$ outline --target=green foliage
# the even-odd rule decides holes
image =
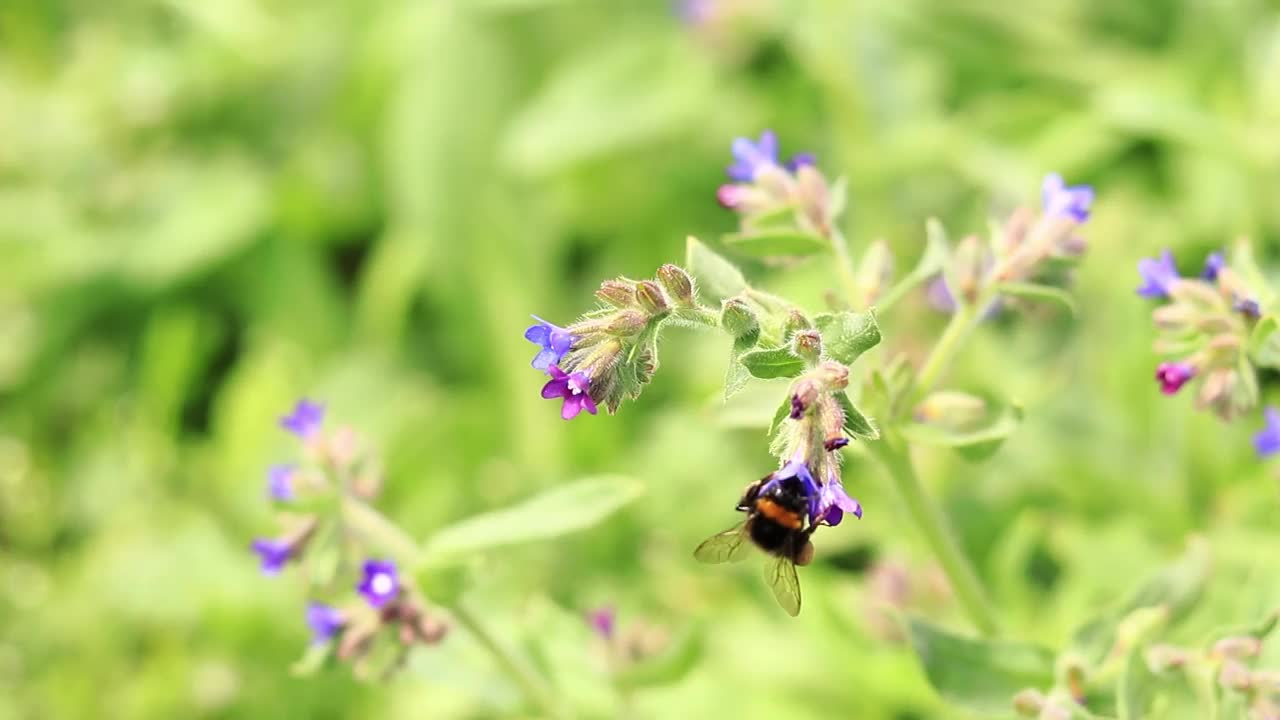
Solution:
[[[978,713],[1009,715],[1013,696],[1025,688],[1047,687],[1053,683],[1054,657],[1048,650],[1028,644],[1003,641],[987,641],[969,638],[949,632],[920,618],[914,617],[907,621],[912,645],[932,686],[946,699],[955,705]]]

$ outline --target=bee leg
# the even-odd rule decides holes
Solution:
[[[814,546],[806,535],[803,543],[793,556],[793,562],[798,566],[805,566],[811,563],[815,552]]]

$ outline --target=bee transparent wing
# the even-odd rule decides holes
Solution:
[[[730,529],[712,536],[700,544],[694,551],[694,556],[698,561],[709,564],[717,564],[740,561],[747,556],[746,549],[749,544],[744,522]]]
[[[770,557],[764,565],[764,577],[780,606],[790,615],[794,617],[798,615],[801,607],[801,594],[799,581],[794,562],[788,557]]]

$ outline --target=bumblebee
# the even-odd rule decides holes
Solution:
[[[808,520],[813,489],[798,475],[780,477],[777,472],[749,485],[738,502],[736,509],[747,514],[746,519],[732,528],[708,538],[695,549],[694,556],[700,562],[714,564],[739,561],[745,557],[747,544],[753,544],[770,556],[764,567],[764,577],[780,606],[790,615],[797,616],[801,605],[801,595],[796,566],[809,564],[815,551],[809,537],[818,526]]]

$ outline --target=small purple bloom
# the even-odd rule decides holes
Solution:
[[[1161,392],[1167,395],[1174,395],[1189,381],[1196,375],[1195,367],[1187,363],[1174,363],[1166,362],[1159,364],[1154,376],[1161,385]]]
[[[753,181],[757,172],[765,167],[777,164],[778,154],[777,139],[772,130],[764,130],[757,144],[748,138],[736,138],[732,144],[733,164],[727,167],[726,172],[727,176],[734,181],[748,183]]]
[[[1094,189],[1086,185],[1067,187],[1062,177],[1055,172],[1045,177],[1042,186],[1042,198],[1045,215],[1068,217],[1081,224],[1088,219],[1090,208],[1094,198]]]
[[[252,541],[251,549],[260,555],[262,565],[262,572],[269,576],[277,575],[292,556],[293,549],[289,543],[280,540],[260,538]]]
[[[1207,256],[1201,277],[1209,282],[1213,282],[1217,280],[1218,275],[1225,266],[1225,256],[1220,252],[1214,252]]]
[[[1264,411],[1265,423],[1264,428],[1254,436],[1254,442],[1255,448],[1259,456],[1265,457],[1280,452],[1280,411],[1269,405]]]
[[[942,312],[949,313],[954,313],[956,309],[955,299],[944,276],[940,274],[932,279],[926,287],[926,297],[931,306]]]
[[[536,316],[532,316],[538,323],[529,327],[525,332],[524,337],[542,348],[537,354],[531,363],[534,368],[544,372],[548,372],[548,367],[559,362],[569,350],[575,338],[565,329],[552,324]]]
[[[305,615],[306,621],[313,634],[313,643],[322,644],[333,638],[345,625],[345,618],[341,611],[325,604],[313,601],[308,604]]]
[[[816,496],[810,500],[810,522],[836,526],[842,521],[844,514],[849,513],[860,519],[863,512],[860,503],[848,495],[839,479],[832,476],[820,489]]]
[[[837,437],[827,439],[824,444],[824,448],[829,452],[833,452],[849,445],[849,438],[845,437]]]
[[[789,418],[795,420],[800,419],[805,413],[807,408],[804,402],[801,398],[798,393],[794,393],[790,400],[791,404]]]
[[[1158,258],[1144,258],[1138,262],[1138,271],[1144,284],[1137,289],[1138,295],[1148,298],[1162,298],[1168,296],[1169,286],[1175,281],[1180,279],[1171,251],[1164,249]]]
[[[546,399],[563,398],[562,419],[569,420],[575,417],[584,409],[592,415],[597,414],[597,405],[589,394],[590,381],[587,375],[581,372],[566,374],[555,364],[548,366],[548,371],[553,379],[545,384],[541,392],[542,397]]]
[[[588,621],[592,629],[600,636],[606,640],[611,640],[614,634],[616,621],[616,610],[611,606],[604,606],[588,613]]]
[[[800,152],[793,155],[785,164],[786,169],[793,173],[803,167],[809,166],[811,167],[816,165],[816,158],[814,154],[810,152]]]
[[[296,466],[285,464],[272,466],[268,469],[267,478],[268,495],[273,499],[279,501],[289,501],[294,498],[293,481],[296,470]]]
[[[770,475],[770,479],[760,488],[759,493],[764,494],[768,492],[776,485],[794,478],[801,481],[804,493],[809,499],[815,497],[818,491],[818,485],[806,464],[799,460],[792,460]]]
[[[293,413],[280,419],[280,425],[286,430],[305,440],[309,439],[319,432],[323,421],[325,406],[302,399],[296,405]]]
[[[1251,318],[1256,319],[1261,316],[1261,312],[1259,304],[1256,300],[1246,298],[1244,299],[1237,299],[1233,302],[1232,309]]]
[[[363,577],[356,589],[374,609],[378,609],[397,597],[399,593],[400,587],[397,568],[394,562],[389,560],[383,561],[370,559],[363,564]]]

